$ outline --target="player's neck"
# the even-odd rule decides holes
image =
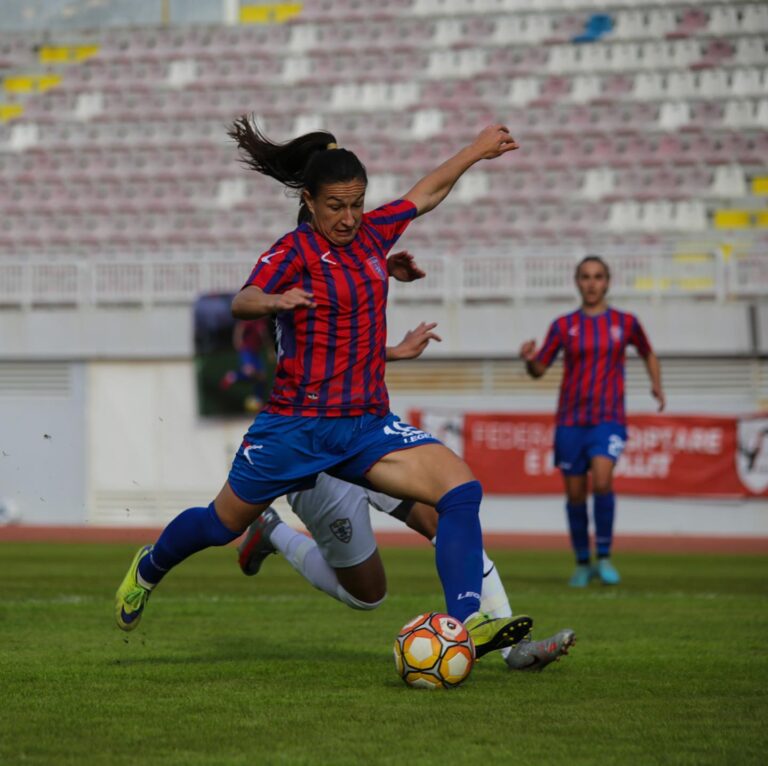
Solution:
[[[590,305],[582,304],[581,309],[582,313],[588,316],[592,317],[600,315],[604,313],[608,310],[608,306],[607,301],[602,301],[596,304]]]

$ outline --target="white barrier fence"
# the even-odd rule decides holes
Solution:
[[[57,305],[150,305],[189,303],[202,293],[235,292],[244,282],[253,266],[253,260],[245,258],[224,259],[219,255],[208,260],[158,255],[154,260],[119,259],[101,260],[25,261],[8,259],[0,263],[0,306],[31,307]],[[420,253],[417,260],[427,273],[427,278],[411,284],[393,283],[392,299],[400,301],[460,302],[541,300],[573,297],[573,256],[532,252],[515,254],[435,255]],[[686,297],[724,300],[768,296],[768,253],[727,256],[719,251],[708,253],[672,255],[668,254],[606,255],[612,269],[612,295],[619,297]]]

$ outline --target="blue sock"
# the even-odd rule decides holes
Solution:
[[[438,523],[436,542],[436,565],[444,591],[447,613],[463,622],[468,617],[479,610],[483,576],[482,535],[479,517],[479,509],[483,490],[479,482],[472,481],[456,487],[445,494],[437,503]]]
[[[567,501],[566,508],[568,521],[572,547],[576,556],[577,563],[582,564],[589,564],[590,556],[587,504],[573,504]]]
[[[615,511],[615,494],[611,492],[604,494],[595,494],[593,510],[594,514],[596,537],[596,544],[598,557],[604,558],[610,556],[613,536],[613,530]]]
[[[240,535],[223,526],[212,503],[207,508],[199,507],[187,509],[177,516],[166,526],[153,548],[151,554],[140,561],[138,569],[139,579],[152,586],[158,583],[169,570],[191,555],[208,547],[225,545]]]

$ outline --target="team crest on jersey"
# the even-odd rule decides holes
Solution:
[[[349,543],[352,537],[352,526],[349,518],[336,519],[331,525],[330,523],[330,529],[338,540],[343,543]]]
[[[620,342],[622,338],[623,333],[622,328],[618,325],[611,325],[610,329],[610,333],[611,337],[614,342]]]
[[[368,258],[366,262],[368,266],[375,275],[381,280],[386,280],[386,275],[380,263],[376,257],[372,256],[373,257]]]

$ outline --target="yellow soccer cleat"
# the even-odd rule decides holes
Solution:
[[[463,622],[470,635],[475,647],[475,655],[478,659],[490,652],[515,645],[527,637],[533,625],[532,618],[522,615],[512,617],[494,618],[478,611]]]
[[[140,585],[137,580],[137,572],[139,563],[144,556],[149,555],[152,549],[153,545],[145,545],[136,553],[128,570],[116,593],[115,602],[115,614],[118,627],[124,631],[131,631],[138,626],[145,606],[152,591]]]

